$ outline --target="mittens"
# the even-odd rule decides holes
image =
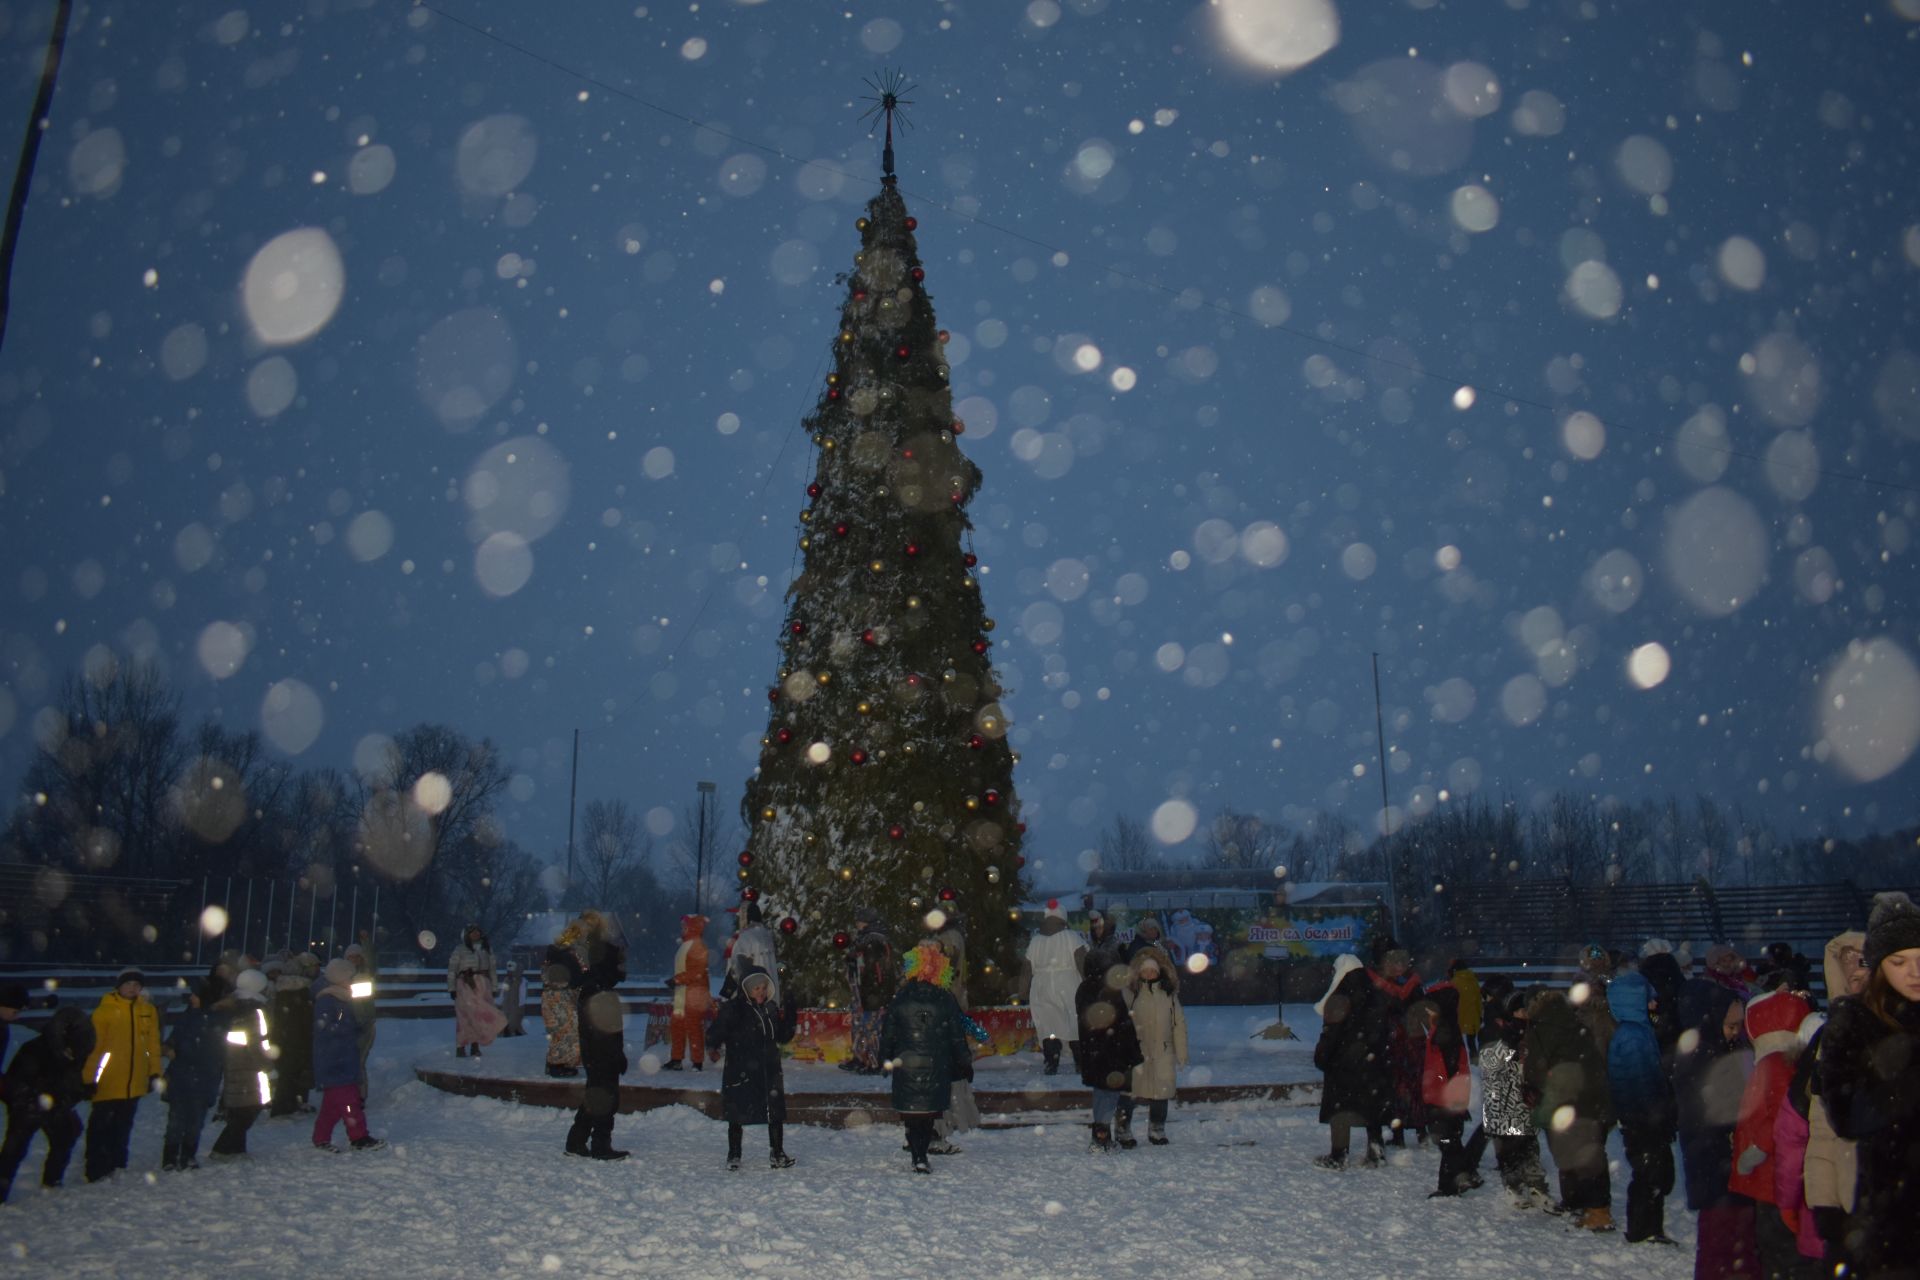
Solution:
[[[1738,1154],[1737,1170],[1743,1176],[1752,1174],[1767,1158],[1767,1153],[1755,1145],[1750,1145]]]

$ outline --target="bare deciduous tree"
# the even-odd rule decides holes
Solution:
[[[1101,833],[1098,844],[1099,867],[1111,871],[1132,871],[1156,869],[1164,865],[1163,860],[1151,840],[1144,823],[1126,814],[1115,814],[1110,827]]]

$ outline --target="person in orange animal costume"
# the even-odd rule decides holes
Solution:
[[[704,1070],[705,1020],[710,1006],[710,979],[708,969],[708,949],[702,939],[708,919],[698,914],[681,917],[682,941],[676,953],[672,981],[675,988],[670,1026],[671,1058],[664,1065],[664,1070],[681,1070],[683,1055],[689,1055],[695,1070]]]

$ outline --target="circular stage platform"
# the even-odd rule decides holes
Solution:
[[[1310,1061],[1317,1025],[1303,1025],[1288,1013],[1302,1040],[1266,1041],[1258,1033],[1274,1020],[1271,1006],[1188,1008],[1190,1063],[1180,1072],[1179,1105],[1317,1101],[1321,1077]],[[537,1033],[497,1041],[478,1059],[455,1057],[451,1044],[414,1064],[415,1076],[428,1086],[458,1095],[491,1098],[532,1106],[572,1109],[581,1104],[582,1080],[550,1078],[544,1072],[545,1038]],[[1039,1053],[989,1054],[975,1059],[974,1097],[988,1125],[1018,1124],[1053,1113],[1090,1110],[1091,1094],[1064,1061],[1059,1075],[1045,1076]],[[793,1059],[784,1068],[789,1122],[839,1127],[894,1120],[887,1077],[854,1075],[828,1063]],[[621,1082],[618,1107],[623,1114],[684,1105],[716,1119],[722,1117],[719,1066],[710,1062],[704,1071],[665,1071],[666,1048],[655,1044],[637,1053],[632,1048],[644,1038],[643,1018],[629,1022],[628,1043],[632,1066]]]

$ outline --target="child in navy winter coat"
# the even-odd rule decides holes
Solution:
[[[164,1050],[170,1060],[165,1077],[168,1118],[163,1144],[162,1170],[174,1171],[198,1168],[197,1153],[207,1114],[218,1100],[225,1080],[225,1035],[230,1018],[214,1008],[229,990],[221,977],[209,976],[198,991],[189,996],[189,1007],[173,1015]]]
[[[386,1144],[368,1134],[359,1085],[359,1020],[350,990],[357,971],[352,962],[339,957],[326,965],[314,999],[312,1057],[314,1082],[322,1091],[322,1101],[312,1133],[315,1147],[333,1152],[332,1138],[336,1125],[343,1120],[353,1149],[370,1150]]]
[[[1614,1113],[1620,1125],[1632,1178],[1628,1192],[1626,1241],[1632,1243],[1644,1242],[1673,1243],[1664,1232],[1664,1198],[1673,1191],[1675,1174],[1672,1145],[1677,1135],[1677,1115],[1673,1091],[1662,1062],[1660,1048],[1651,1017],[1657,1001],[1650,984],[1636,971],[1615,976],[1609,987],[1610,1010],[1618,1025],[1608,1049],[1607,1070]]]

